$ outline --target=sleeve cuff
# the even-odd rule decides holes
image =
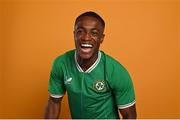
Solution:
[[[50,96],[54,98],[60,98],[64,96],[64,94],[60,95],[52,94],[50,92]]]
[[[118,105],[119,110],[120,109],[124,109],[132,106],[136,103],[135,99],[133,102],[123,105]]]

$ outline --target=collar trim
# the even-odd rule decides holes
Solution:
[[[98,57],[96,61],[95,61],[91,67],[89,67],[86,71],[82,71],[84,70],[82,69],[77,61],[77,57],[76,54],[77,56],[76,50],[74,56],[74,57],[77,69],[79,70],[79,72],[89,73],[96,68],[96,67],[100,61],[101,57],[101,53],[99,50],[98,55]]]

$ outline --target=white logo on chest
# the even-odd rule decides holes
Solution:
[[[70,84],[72,80],[72,77],[67,78],[66,76],[65,84]]]
[[[102,92],[106,90],[105,83],[103,80],[99,80],[95,81],[93,85],[94,87],[93,88],[97,91]]]
[[[102,90],[104,87],[104,83],[102,82],[97,82],[95,85],[96,89],[98,90]]]

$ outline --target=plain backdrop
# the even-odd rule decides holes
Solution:
[[[74,49],[73,30],[74,21],[77,16],[83,12],[88,11],[94,11],[100,14],[104,19],[106,23],[105,39],[100,49],[116,59],[127,68],[132,78],[134,84],[136,95],[138,118],[180,118],[180,44],[180,0],[0,0],[0,118],[43,118],[44,114],[44,110],[47,103],[48,95],[48,85],[49,75],[53,60],[58,56],[69,50]],[[66,95],[62,103],[61,113],[60,118],[71,118]]]

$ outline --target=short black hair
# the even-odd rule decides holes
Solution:
[[[101,23],[104,29],[105,27],[105,23],[101,16],[96,13],[92,11],[88,11],[88,12],[83,13],[77,17],[75,21],[75,25],[76,25],[78,21],[81,17],[88,16],[97,18]]]

